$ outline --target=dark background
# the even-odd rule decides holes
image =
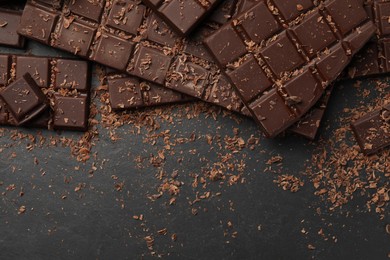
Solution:
[[[356,194],[355,198],[344,206],[333,211],[328,210],[329,204],[314,194],[313,185],[304,173],[318,144],[293,135],[289,135],[273,140],[264,139],[254,122],[236,115],[224,113],[210,106],[194,118],[187,119],[188,111],[196,111],[196,104],[159,107],[164,115],[171,115],[172,123],[166,120],[153,109],[144,110],[143,114],[149,114],[161,127],[155,130],[130,124],[114,130],[120,139],[115,141],[110,140],[110,131],[98,124],[99,136],[93,139],[92,158],[85,163],[78,162],[67,146],[50,144],[50,139],[71,138],[78,141],[83,134],[69,132],[59,133],[34,129],[1,128],[0,137],[0,259],[123,259],[146,258],[162,256],[181,259],[386,259],[390,249],[390,235],[386,233],[385,227],[389,220],[386,206],[384,221],[374,212],[367,212],[365,205],[368,196]],[[338,83],[330,102],[320,133],[320,139],[334,139],[333,131],[339,127],[344,108],[357,106],[361,102],[373,103],[376,94],[373,88],[376,79],[366,79],[359,88],[353,87],[356,81]],[[207,181],[207,187],[192,187],[193,176],[219,166],[223,156],[233,152],[226,147],[225,137],[234,137],[234,127],[239,129],[239,136],[246,141],[252,135],[261,140],[253,151],[247,147],[232,155],[231,162],[238,163],[242,160],[246,165],[242,175],[243,183],[228,185],[227,180]],[[177,171],[176,181],[183,182],[174,205],[169,205],[170,195],[166,193],[154,202],[147,197],[154,194],[163,182],[156,177],[161,170],[168,176]],[[172,147],[172,154],[165,153],[165,159],[159,167],[154,167],[151,161],[165,145],[162,138],[156,138],[157,144],[153,145],[146,138],[170,130],[171,139],[196,137],[192,140]],[[273,182],[279,174],[291,174],[305,181],[305,185],[296,193],[284,191]],[[70,56],[31,42],[28,45],[28,51],[38,55]],[[29,134],[33,137],[44,136],[47,140],[41,145],[35,143],[31,152],[27,148],[31,141],[27,138],[14,138],[16,133]],[[282,165],[272,166],[276,172],[266,171],[266,161],[277,154],[283,157]],[[189,205],[196,197],[197,191],[201,195],[209,191],[212,196],[193,205]],[[371,89],[372,93],[367,99],[358,95],[364,88]],[[207,144],[207,134],[221,137],[221,141],[214,140],[211,145]],[[153,236],[154,242],[153,249],[148,249],[145,236]],[[237,170],[222,169],[225,174],[238,174]],[[76,192],[75,187],[82,182],[86,187]],[[25,214],[17,214],[21,206],[27,207]],[[94,74],[94,88],[99,85],[98,76]],[[167,235],[159,235],[157,231],[167,228]],[[317,233],[321,228],[326,235],[327,240]],[[1,52],[24,52],[2,48]],[[210,109],[217,114],[216,119],[209,115]],[[143,220],[137,220],[132,217],[143,214]],[[170,238],[174,233],[177,237],[176,242]],[[96,97],[93,102],[99,106],[99,101]],[[317,208],[321,208],[321,214],[317,214]],[[138,112],[134,117],[142,118]]]

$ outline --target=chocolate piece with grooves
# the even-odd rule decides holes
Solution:
[[[0,45],[2,45],[15,48],[24,48],[25,43],[25,39],[17,33],[17,29],[19,25],[22,12],[18,11],[4,9],[0,8]]]
[[[319,99],[324,91],[341,73],[353,57],[371,37],[375,30],[375,26],[368,16],[359,0],[351,0],[339,1],[333,0],[321,1],[317,7],[311,0],[294,0],[286,1],[273,1],[262,1],[223,26],[205,40],[205,44],[229,79],[233,83],[240,94],[242,99],[265,134],[269,137],[274,137],[285,130],[299,120]]]
[[[355,137],[360,147],[362,152],[367,155],[373,154],[386,147],[390,145],[390,104],[387,104],[382,108],[369,113],[364,116],[351,124],[352,129],[355,135]]]
[[[140,81],[138,78],[126,75],[116,73],[107,75],[107,83],[109,91],[110,104],[113,110],[121,110],[139,108],[187,102],[196,101],[196,99],[185,94],[144,81]]]
[[[390,72],[390,24],[389,20],[390,14],[390,0],[365,0],[365,8],[371,19],[376,24],[377,28],[376,35],[371,40],[354,58],[348,68],[348,72],[343,77],[355,78],[372,76],[384,74]]]
[[[77,0],[79,1],[66,0],[54,7],[46,1],[38,0],[34,1],[30,0],[26,4],[18,32],[30,38],[113,68],[119,71],[160,86],[170,88],[177,91],[240,113],[244,106],[231,84],[221,72],[202,44],[203,38],[219,27],[243,8],[247,8],[257,0],[230,0],[224,1],[199,29],[189,38],[180,37],[171,31],[167,25],[148,8],[139,1],[128,0],[100,1]]]
[[[26,73],[11,84],[5,88],[0,92],[0,97],[12,115],[15,120],[17,125],[22,125],[26,123],[39,116],[42,112],[48,108],[48,101],[46,97],[29,73]]]
[[[35,127],[51,129],[83,131],[87,130],[89,114],[90,82],[90,68],[86,61],[58,58],[41,57],[29,55],[22,55],[0,54],[0,90],[4,100],[0,102],[0,125],[17,125],[22,123],[26,127]],[[34,87],[34,91],[26,89],[20,93],[26,93],[27,97],[20,95],[8,95],[4,96],[9,88],[13,85],[22,81],[26,81],[26,73],[31,75],[29,82],[34,81],[34,85],[38,87],[39,91]],[[23,121],[25,116],[14,112],[17,111],[25,112],[34,107],[33,111],[39,111],[34,106],[41,104],[43,97],[48,100],[49,105],[53,109],[46,109],[41,113],[34,113],[34,118],[27,121]],[[29,107],[20,109],[13,104],[19,96]],[[44,97],[40,96],[36,93],[44,93]],[[35,96],[28,99],[31,95]]]
[[[222,0],[172,0],[168,1],[158,0],[143,0],[144,3],[149,7],[161,18],[179,35],[185,36],[190,34],[217,6]]]

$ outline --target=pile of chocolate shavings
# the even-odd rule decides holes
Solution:
[[[358,107],[353,109],[347,108],[343,111],[345,115],[340,120],[342,126],[334,130],[332,139],[319,141],[318,146],[310,164],[307,168],[305,174],[309,178],[315,189],[315,195],[319,196],[326,201],[330,211],[332,211],[348,203],[356,197],[366,198],[366,207],[369,212],[373,210],[383,218],[385,214],[386,207],[390,200],[389,194],[390,190],[389,179],[390,181],[390,149],[385,149],[372,156],[367,156],[362,153],[350,129],[350,123],[364,115],[370,111],[377,109],[390,102],[390,93],[388,93],[388,84],[378,81],[375,88],[378,92],[380,97],[370,104],[365,103]],[[367,95],[364,90],[362,95]]]

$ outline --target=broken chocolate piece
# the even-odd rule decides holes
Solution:
[[[373,154],[386,147],[390,145],[390,103],[382,108],[369,113],[364,116],[351,124],[351,126],[361,150],[364,154],[369,155]]]
[[[0,97],[4,102],[11,113],[13,117],[16,121],[17,125],[22,125],[26,123],[39,116],[44,110],[48,108],[48,101],[46,97],[29,73],[26,73],[11,84],[5,88],[0,92]]]

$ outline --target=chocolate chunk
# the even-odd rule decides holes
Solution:
[[[86,96],[79,96],[73,97],[63,96],[56,93],[54,104],[54,121],[53,123],[54,129],[67,130],[72,130],[83,131],[87,130],[88,124],[88,107],[89,107]]]
[[[267,136],[274,137],[285,130],[299,120],[320,98],[326,87],[334,81],[348,64],[354,54],[359,51],[370,38],[375,30],[374,24],[369,20],[368,16],[359,0],[351,0],[339,1],[333,0],[323,1],[316,7],[317,2],[294,0],[292,1],[274,1],[270,2],[260,1],[248,10],[242,13],[232,21],[230,21],[206,39],[205,44],[223,71],[234,85],[253,116]]]
[[[203,39],[213,31],[235,15],[243,8],[247,8],[254,4],[255,0],[228,0],[223,2],[204,24],[189,38],[180,37],[176,34],[157,16],[148,8],[139,1],[131,0],[97,1],[82,0],[78,1],[67,0],[58,2],[53,7],[48,1],[36,0],[29,0],[26,5],[18,32],[30,38],[113,68],[137,78],[140,82],[149,81],[151,86],[165,87],[226,108],[241,113],[244,106],[229,81],[221,73],[202,43]],[[218,1],[195,1],[205,3],[213,3]],[[188,4],[187,0],[179,3]]]
[[[343,77],[357,78],[361,77],[378,75],[388,73],[390,70],[390,24],[389,20],[390,14],[390,2],[386,0],[365,0],[365,8],[371,19],[376,25],[378,29],[375,36],[371,38],[371,40],[354,58],[348,68],[348,73]]]
[[[0,92],[0,97],[4,102],[16,121],[18,126],[26,123],[40,115],[44,110],[48,108],[48,102],[46,97],[30,74],[26,73],[17,80],[5,88]]]
[[[131,76],[118,74],[111,74],[107,76],[107,84],[109,89],[110,101],[111,107],[115,110],[120,110],[138,108],[153,106],[187,102],[196,100],[196,99],[173,90],[162,87],[149,82],[141,81],[137,78]]]
[[[386,147],[390,145],[390,104],[387,104],[382,108],[369,113],[364,116],[351,124],[352,129],[355,135],[355,137],[363,153],[368,155],[373,154]]]
[[[17,34],[17,29],[19,25],[22,12],[3,9],[0,9],[0,45],[11,46],[9,47],[19,48],[23,48],[25,44],[25,42],[24,37],[21,36]]]
[[[4,89],[8,102],[0,102],[0,125],[18,125],[22,124],[26,127],[35,127],[52,129],[75,130],[82,131],[86,130],[88,124],[90,87],[90,70],[87,62],[79,60],[30,56],[22,55],[14,55],[0,54],[0,84]],[[26,81],[25,73],[31,74],[28,83],[34,82],[38,90],[34,87],[34,91],[20,88],[20,94],[6,90],[17,83]],[[50,107],[53,109],[40,109],[42,98],[51,102],[44,102],[46,108]],[[23,102],[19,102],[15,103],[16,98],[21,98]],[[74,112],[77,107],[78,113]],[[20,107],[21,104],[27,107]]]
[[[210,12],[214,10],[221,1],[222,0],[185,0],[187,1],[179,0],[164,1],[160,0],[142,0],[148,6],[169,25],[177,34],[182,35],[189,35],[207,16]]]

